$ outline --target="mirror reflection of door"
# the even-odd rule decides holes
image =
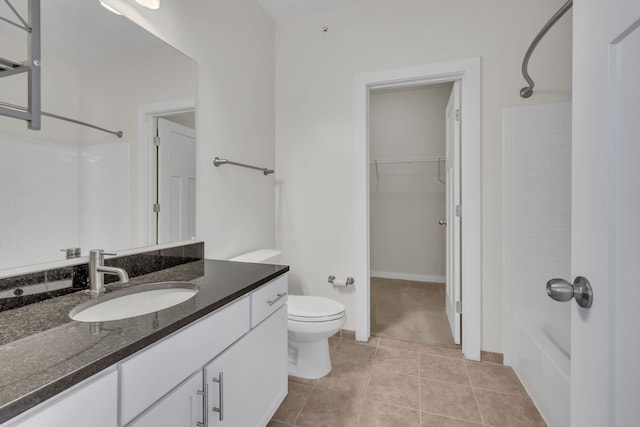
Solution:
[[[195,131],[192,125],[194,113],[190,112],[157,118],[156,159],[157,163],[156,202],[154,209],[156,216],[156,243],[160,244],[191,239],[195,237],[195,185],[196,181],[195,140]]]

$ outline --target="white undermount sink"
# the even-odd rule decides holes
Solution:
[[[138,286],[114,292],[105,296],[78,305],[69,312],[69,317],[75,321],[86,322],[97,322],[117,320],[138,316],[159,311],[184,302],[196,295],[199,289],[195,284],[184,282],[163,282]]]

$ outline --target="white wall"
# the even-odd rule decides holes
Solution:
[[[437,222],[446,218],[446,190],[444,185],[438,181],[438,162],[426,163],[410,163],[382,164],[370,166],[371,265],[372,275],[379,277],[403,277],[409,280],[419,280],[444,282],[446,273],[445,252],[445,228]],[[370,129],[370,159],[374,160],[437,157],[445,157],[445,110],[453,84],[445,84],[395,89],[382,89],[373,92],[370,97],[369,125]],[[441,162],[440,179],[444,179],[445,165]]]
[[[329,272],[343,277],[354,270],[354,223],[352,210],[354,195],[353,121],[354,75],[366,72],[480,56],[482,61],[482,278],[482,349],[502,352],[502,108],[509,106],[565,101],[570,98],[571,78],[571,17],[564,17],[539,45],[530,64],[530,71],[537,85],[535,94],[528,100],[522,100],[517,93],[523,85],[520,69],[522,58],[533,37],[560,6],[557,1],[502,0],[493,2],[416,0],[380,0],[363,5],[278,23],[276,38],[276,87],[277,175],[280,191],[277,222],[277,245],[284,251],[285,261],[292,266],[291,282],[302,292],[335,297],[346,304],[348,312],[347,328],[355,329],[354,294],[332,290],[325,282]],[[365,279],[356,276],[356,286]],[[328,32],[322,32],[322,26],[328,26]]]
[[[570,327],[570,304],[561,304],[546,296],[545,283],[552,278],[570,277],[571,237],[571,103],[561,103],[527,107],[508,108],[504,110],[504,295],[504,347],[505,363],[510,365],[514,354],[512,332],[513,318],[530,312],[543,319],[564,318],[568,335]]]
[[[107,0],[110,4],[158,36],[196,60],[198,65],[197,126],[197,213],[196,217],[197,237],[205,241],[205,255],[209,258],[228,258],[236,254],[261,247],[274,247],[274,175],[266,177],[259,172],[230,166],[215,168],[212,163],[214,157],[224,157],[237,161],[273,168],[275,161],[274,99],[275,63],[275,31],[273,22],[255,0],[196,0],[176,2],[162,2],[160,9],[152,11],[126,0]]]

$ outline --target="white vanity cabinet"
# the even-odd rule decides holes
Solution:
[[[29,411],[5,423],[1,427],[205,427],[214,426],[255,427],[266,426],[287,393],[287,274],[277,278],[153,344]]]
[[[2,427],[83,427],[89,426],[96,427],[113,427],[117,425],[118,392],[118,382],[117,371],[113,368],[102,372],[88,379],[55,397],[30,410],[26,413],[2,425]]]
[[[120,391],[121,425],[135,427],[179,426],[190,427],[228,426],[237,427],[259,427],[267,424],[287,394],[287,276],[283,275],[151,347],[140,352],[120,364]]]
[[[242,426],[265,426],[277,409],[287,393],[287,335],[281,332],[287,328],[287,307],[283,306],[205,367],[204,371],[208,392],[208,427],[219,426],[237,427]]]

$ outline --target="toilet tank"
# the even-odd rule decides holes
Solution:
[[[230,259],[232,261],[247,262],[258,263],[273,264],[277,264],[280,262],[282,253],[281,251],[274,249],[262,249],[243,254]]]

